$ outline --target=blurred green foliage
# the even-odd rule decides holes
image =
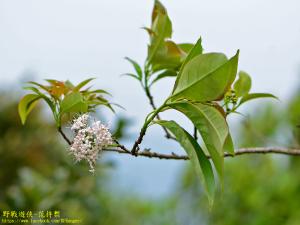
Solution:
[[[31,210],[35,211],[44,210],[59,210],[64,217],[82,219],[83,223],[88,225],[99,224],[126,224],[130,225],[149,224],[156,224],[160,221],[169,221],[169,217],[165,216],[158,216],[160,211],[164,211],[170,203],[165,201],[157,203],[144,201],[134,196],[123,196],[112,192],[108,186],[109,180],[108,175],[113,164],[106,162],[99,163],[97,171],[95,175],[90,174],[85,164],[79,164],[74,167],[74,162],[71,157],[66,152],[67,146],[57,132],[53,122],[47,122],[47,117],[41,114],[48,114],[42,111],[40,104],[38,109],[33,110],[33,116],[30,117],[26,127],[22,126],[17,111],[17,97],[2,91],[0,95],[0,105],[1,103],[0,115],[0,210]],[[121,138],[124,133],[124,126],[128,123],[123,119],[116,121],[115,132]]]
[[[299,224],[300,218],[300,202],[297,196],[300,194],[300,180],[299,176],[300,166],[300,158],[280,155],[247,155],[234,158],[226,158],[224,191],[216,199],[214,206],[211,210],[207,208],[205,198],[193,198],[203,191],[199,189],[199,183],[193,178],[193,174],[189,166],[185,171],[178,188],[177,205],[183,205],[185,209],[184,216],[185,224],[204,224],[221,225],[225,224],[236,225],[240,224],[261,225],[269,224],[276,225],[295,225]],[[280,103],[281,107],[277,104],[269,104],[263,107],[256,107],[251,115],[245,118],[243,124],[239,129],[237,140],[240,147],[267,146],[282,146],[295,147],[299,146],[300,140],[299,133],[300,129],[298,125],[300,121],[300,91],[299,89],[287,103]]]
[[[274,155],[251,155],[225,159],[225,181],[223,193],[219,192],[212,209],[208,208],[207,200],[203,190],[195,178],[191,167],[187,166],[179,178],[175,191],[170,190],[170,194],[157,200],[143,199],[132,194],[125,194],[112,189],[109,180],[109,174],[113,164],[100,160],[99,167],[95,176],[91,175],[88,171],[85,164],[74,165],[72,158],[67,154],[66,145],[56,131],[55,125],[51,122],[47,122],[47,117],[43,116],[40,109],[33,111],[26,127],[22,126],[19,120],[17,112],[17,98],[2,92],[0,96],[0,171],[0,210],[60,210],[62,215],[73,218],[81,218],[84,224],[123,224],[127,225],[154,224],[180,224],[231,225],[240,224],[261,225],[265,224],[280,225],[298,225],[300,220],[300,202],[297,197],[300,193],[300,158],[294,157]],[[253,109],[253,113],[243,119],[243,125],[239,127],[236,139],[240,147],[275,145],[300,146],[300,90],[286,103],[269,104],[263,107]],[[115,131],[121,138],[127,123],[123,119],[116,123]]]

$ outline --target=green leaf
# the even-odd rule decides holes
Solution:
[[[203,52],[202,41],[201,36],[197,41],[195,45],[193,46],[185,60],[184,64],[188,63],[191,60],[195,57],[202,54]]]
[[[189,133],[174,121],[165,121],[162,120],[154,122],[166,128],[175,136],[177,140],[180,144],[185,150],[189,157],[195,171],[198,176],[204,181],[204,185],[208,195],[210,201],[212,201],[214,196],[215,187],[214,176],[212,168],[209,160],[206,156],[199,144],[193,138]]]
[[[52,79],[45,79],[48,83],[52,85],[56,85],[57,82],[61,82],[60,81]]]
[[[168,40],[163,42],[162,46],[158,49],[155,55],[155,56],[151,62],[152,66],[152,73],[164,69],[173,69],[177,70],[180,66],[182,62],[182,60],[185,56],[185,53],[172,41]]]
[[[87,79],[81,82],[76,86],[75,87],[73,90],[75,92],[80,90],[80,89],[91,81],[95,79],[96,78],[91,78]]]
[[[102,94],[106,94],[112,96],[110,93],[102,89],[95,89],[97,90],[87,91],[87,93],[90,94],[95,94],[93,93]],[[82,91],[82,92],[86,92],[86,91]]]
[[[251,88],[251,78],[246,72],[240,71],[239,74],[239,79],[235,82],[234,87],[235,92],[237,97],[240,97],[245,95],[248,94]]]
[[[142,78],[142,70],[138,63],[137,62],[133,60],[128,57],[125,57],[126,60],[130,62],[133,66],[138,76],[138,79],[141,80]]]
[[[154,23],[156,19],[159,14],[167,14],[167,10],[166,9],[163,5],[159,0],[155,0],[154,2],[154,6],[152,11],[152,15],[151,19],[152,23]]]
[[[179,77],[181,76],[183,68],[185,67],[185,65],[195,57],[202,54],[203,50],[202,45],[202,41],[201,36],[197,41],[196,43],[190,51],[189,53],[182,64],[176,80],[175,83],[172,94],[177,87],[179,79],[180,81]]]
[[[89,108],[96,108],[96,106],[101,105],[108,107],[112,112],[116,112],[115,111],[111,105],[114,103],[111,103],[106,99],[99,95],[98,95],[95,97],[91,98],[86,101],[86,102],[89,106]],[[113,104],[118,106],[120,105],[117,104]]]
[[[166,77],[173,77],[177,76],[177,72],[174,70],[166,70],[156,76],[155,80],[154,78],[153,80],[150,85],[150,86],[152,85],[159,80]]]
[[[154,35],[155,35],[154,31],[151,30],[151,28],[146,27],[142,27],[140,28],[144,30],[148,32],[146,33],[148,33],[150,37]]]
[[[221,113],[217,109],[212,106],[205,105],[200,103],[180,102],[168,104],[168,106],[183,113],[190,119],[201,135],[202,138],[208,151],[211,156],[217,171],[221,179],[223,178],[223,164],[224,160],[223,153],[223,148],[225,140],[228,135],[228,127],[225,119]]]
[[[48,92],[49,92],[49,88],[48,87],[43,85],[36,82],[30,81],[31,82],[27,82],[27,83],[35,85]]]
[[[259,98],[273,98],[278,100],[279,99],[275,96],[271,94],[267,93],[251,93],[249,94],[248,94],[242,97],[241,100],[238,105],[239,106],[243,104],[248,101]]]
[[[237,54],[229,60],[227,60],[226,55],[219,53],[211,53],[199,55],[195,57],[186,64],[183,68],[181,73],[178,77],[177,85],[172,95],[171,101],[173,100],[185,98],[190,100],[203,101],[201,102],[208,101],[218,100],[222,99],[226,91],[228,90],[235,78],[237,70],[239,51]]]
[[[233,141],[231,136],[229,132],[227,137],[226,137],[223,149],[223,151],[228,153],[232,155],[234,155],[235,154]]]
[[[154,59],[156,54],[158,50],[164,46],[164,40],[167,38],[171,38],[172,32],[172,25],[170,20],[167,14],[167,12],[163,5],[158,1],[156,0],[154,6],[152,14],[152,22],[151,29],[150,29],[154,34],[150,36],[150,44],[148,48],[148,53],[147,62],[151,64],[153,59]]]
[[[45,101],[51,109],[53,113],[54,115],[55,113],[55,106],[53,102],[52,103],[51,99],[41,92],[39,91],[40,90],[34,87],[25,87],[24,89],[33,91],[35,93],[43,99],[45,100]]]
[[[21,99],[18,105],[18,111],[22,124],[24,125],[26,121],[27,117],[31,111],[32,111],[35,106],[37,102],[40,98],[40,96],[35,94],[27,94]]]
[[[190,43],[181,43],[177,45],[179,46],[178,47],[181,49],[187,54],[191,51],[194,46],[194,44]],[[202,51],[201,52],[202,54]]]
[[[87,112],[88,108],[88,104],[85,102],[84,101],[83,96],[78,92],[74,92],[65,96],[60,105],[60,107],[61,113],[74,112]]]
[[[128,76],[138,80],[139,81],[141,81],[141,77],[140,79],[137,75],[130,73],[124,73],[126,74],[122,74],[122,76]]]
[[[64,82],[66,87],[69,89],[73,89],[74,87],[74,85],[68,80]]]

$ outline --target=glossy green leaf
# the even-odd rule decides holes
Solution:
[[[83,96],[78,92],[73,92],[64,97],[60,105],[60,107],[61,113],[74,112],[85,112],[88,110],[88,106],[86,102],[84,102]]]
[[[78,91],[87,84],[91,81],[95,79],[96,78],[91,78],[87,79],[81,82],[77,85],[75,86],[73,90],[74,92]]]
[[[171,100],[181,99],[183,98],[191,100],[202,101],[207,101],[220,100],[228,89],[232,83],[235,79],[237,70],[239,51],[235,56],[228,60],[224,54],[220,53],[210,53],[199,55],[195,57],[191,60],[183,67],[182,71],[177,78],[177,84],[172,96]]]
[[[210,201],[214,200],[213,199],[215,188],[214,176],[212,168],[209,160],[206,156],[199,144],[193,138],[189,133],[174,121],[165,121],[159,120],[154,122],[166,128],[175,136],[177,140],[184,149],[189,157],[195,171],[198,176],[204,181],[204,185],[206,189]]]
[[[238,105],[239,106],[243,104],[248,101],[259,98],[271,98],[278,99],[277,97],[271,94],[267,93],[252,93],[248,94],[242,97],[241,100]]]
[[[27,117],[31,111],[32,111],[35,106],[37,102],[40,98],[40,96],[36,94],[26,94],[20,101],[18,107],[18,111],[22,124],[24,125],[26,121]]]
[[[237,97],[240,97],[245,95],[248,94],[251,88],[251,78],[246,72],[240,71],[239,73],[239,77],[237,81],[235,82],[234,87],[235,92]]]
[[[202,54],[203,52],[202,41],[201,37],[200,37],[190,51],[183,64],[182,67],[183,68],[185,64],[186,64],[190,61],[195,57]]]
[[[132,59],[128,58],[130,57],[125,57],[125,59],[131,63],[135,70],[138,76],[137,76],[140,81],[142,78],[142,70],[138,63]]]
[[[202,42],[201,38],[199,38],[196,43],[190,51],[188,55],[186,57],[183,63],[182,64],[176,80],[173,89],[172,93],[174,93],[174,90],[177,88],[178,82],[180,79],[181,74],[182,76],[182,71],[186,64],[190,61],[195,57],[202,54],[203,50],[202,46]]]
[[[223,148],[224,144],[229,132],[227,124],[225,119],[223,116],[215,107],[206,105],[200,103],[180,102],[168,104],[168,106],[183,113],[190,119],[201,135],[202,138],[208,151],[211,156],[215,166],[218,173],[221,178],[223,177],[223,163],[224,159],[223,154]]]

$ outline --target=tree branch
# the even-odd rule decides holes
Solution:
[[[289,148],[281,147],[255,147],[251,148],[241,148],[235,151],[235,155],[233,155],[226,153],[225,152],[224,157],[234,157],[242,155],[257,154],[268,154],[272,153],[275,154],[279,154],[295,156],[300,156],[300,149]],[[178,155],[174,153],[168,154],[164,154],[155,152],[151,152],[148,148],[144,150],[136,153],[134,156],[139,156],[151,158],[165,159],[182,160],[189,160],[188,156],[184,155]],[[103,151],[114,152],[122,154],[126,154],[133,155],[131,152],[118,148],[112,148],[110,149],[103,149]],[[207,156],[208,159],[211,156]]]
[[[65,134],[62,130],[62,128],[60,127],[58,127],[58,130],[61,135],[68,144],[71,145],[72,143]]]
[[[294,156],[300,156],[300,149],[293,148],[279,147],[251,147],[249,148],[241,148],[235,151],[235,155],[234,155],[227,153],[224,154],[224,157],[233,157],[242,155],[257,154],[278,154]],[[117,143],[118,147],[117,148],[113,148],[103,149],[103,151],[120,153],[121,154],[127,154],[135,157],[140,156],[150,158],[166,159],[181,160],[189,160],[189,157],[186,155],[178,155],[173,152],[170,154],[166,154],[155,152],[150,151],[150,149],[144,149],[143,151],[135,152],[134,153],[126,148],[125,146],[120,144],[117,140],[113,140]],[[67,143],[71,146],[72,143],[67,137],[60,127],[57,128],[59,132]],[[210,158],[210,155],[205,157]]]

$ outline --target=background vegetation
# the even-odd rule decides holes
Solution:
[[[300,181],[299,177],[300,161],[297,157],[266,155],[258,155],[242,156],[232,159],[226,159],[224,192],[217,197],[213,210],[209,210],[206,198],[201,187],[197,182],[188,163],[184,171],[178,179],[178,183],[168,195],[156,200],[152,200],[131,195],[125,195],[118,189],[112,189],[109,185],[110,171],[114,169],[114,163],[100,158],[96,176],[90,175],[84,164],[75,165],[66,152],[66,145],[57,132],[53,123],[46,120],[39,110],[33,110],[34,116],[30,117],[26,127],[22,126],[18,117],[17,110],[18,92],[13,96],[2,89],[0,101],[1,105],[0,116],[0,208],[11,210],[39,210],[46,209],[61,210],[62,214],[71,217],[81,217],[85,224],[232,224],[298,224],[300,213],[300,203],[297,198],[300,188]],[[300,116],[299,104],[300,100],[300,93],[298,89],[288,102],[279,108],[271,104],[252,109],[253,113],[244,118],[236,139],[240,147],[264,146],[277,144],[299,146],[300,142],[299,128]],[[124,121],[115,124],[121,124],[122,129],[116,125],[119,135],[123,135]]]

